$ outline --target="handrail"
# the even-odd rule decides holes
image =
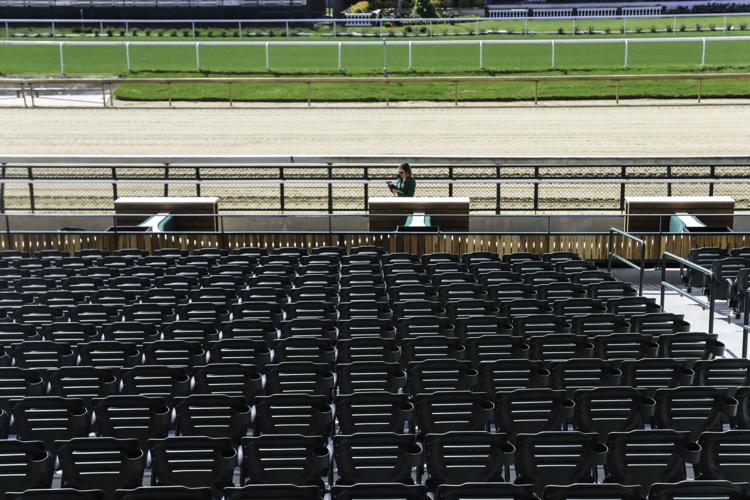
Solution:
[[[615,259],[631,268],[639,270],[639,296],[643,295],[644,276],[645,272],[646,248],[646,242],[643,240],[631,234],[613,227],[609,229],[608,246],[608,272],[612,272],[612,260]],[[613,245],[614,234],[618,234],[636,242],[640,247],[640,265],[635,264],[629,260],[615,253]]]
[[[748,336],[750,333],[750,288],[745,290],[745,297],[743,307],[743,320],[742,327],[743,331],[742,348],[742,358],[747,358],[748,348]]]
[[[709,309],[708,333],[713,333],[714,327],[715,301],[716,289],[713,272],[711,270],[669,252],[664,252],[662,257],[661,268],[660,299],[660,303],[662,310],[664,310],[665,300],[665,290],[669,289],[699,305],[704,309]],[[673,261],[699,272],[709,278],[709,301],[702,300],[666,281],[666,276],[667,262]]]

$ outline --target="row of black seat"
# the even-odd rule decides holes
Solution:
[[[748,495],[748,483],[731,482],[720,480],[688,480],[675,483],[654,483],[645,496],[637,486],[624,486],[616,483],[580,484],[561,486],[546,486],[538,497],[530,486],[507,483],[465,483],[458,485],[441,485],[436,488],[434,497],[429,497],[427,489],[424,485],[379,484],[336,485],[330,488],[330,496],[324,494],[324,490],[317,486],[275,485],[247,485],[243,487],[229,487],[218,493],[210,488],[171,486],[141,487],[128,490],[116,490],[113,497],[102,490],[79,490],[70,488],[48,489],[35,489],[6,495],[6,500],[106,500],[110,498],[118,500],[222,500],[359,500],[467,500],[600,500],[604,498],[614,500],[703,500],[707,497],[729,500],[745,500]]]
[[[549,485],[606,482],[637,485],[641,494],[646,494],[654,483],[686,480],[689,463],[696,479],[744,481],[750,469],[745,457],[750,451],[750,431],[742,430],[702,433],[694,442],[688,433],[671,430],[639,430],[611,434],[603,442],[596,434],[573,431],[520,434],[511,442],[505,434],[481,431],[428,434],[420,441],[414,435],[389,433],[368,433],[334,436],[331,451],[322,437],[284,434],[243,438],[238,446],[226,438],[192,437],[184,436],[150,440],[146,449],[133,439],[83,438],[55,442],[53,449],[38,441],[0,440],[0,459],[4,461],[0,476],[3,491],[12,491],[23,487],[50,488],[56,457],[62,472],[62,486],[83,489],[99,489],[112,493],[118,489],[142,486],[145,468],[150,467],[152,485],[223,488],[235,486],[234,475],[236,466],[240,472],[239,484],[283,484],[308,485],[380,483],[425,484],[431,489],[440,485],[470,482],[510,482],[531,486],[538,495]]]
[[[149,438],[164,438],[174,431],[177,435],[225,437],[238,441],[248,434],[260,435],[293,433],[323,436],[364,432],[385,432],[418,434],[463,431],[492,430],[514,436],[522,433],[574,429],[606,436],[611,433],[651,428],[681,430],[696,436],[705,431],[721,431],[726,424],[737,429],[750,429],[750,391],[747,387],[725,387],[687,386],[657,389],[653,393],[625,385],[568,391],[545,388],[532,388],[498,392],[492,398],[488,394],[461,390],[412,395],[383,392],[362,392],[337,396],[332,402],[320,395],[279,394],[251,398],[218,394],[196,394],[171,398],[139,395],[113,395],[88,399],[71,397],[37,396],[6,400],[0,410],[0,439],[15,435],[20,439],[50,442],[95,434],[102,437],[133,438],[144,444]]]

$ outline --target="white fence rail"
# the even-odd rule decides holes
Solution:
[[[701,68],[706,65],[706,53],[707,45],[731,42],[750,42],[750,36],[724,36],[716,37],[602,38],[530,39],[511,40],[507,39],[493,40],[388,40],[336,41],[161,41],[63,41],[44,40],[38,41],[14,40],[0,40],[0,46],[56,46],[59,56],[60,73],[65,75],[65,48],[86,46],[109,47],[113,46],[122,47],[128,72],[133,71],[133,58],[131,47],[193,47],[195,55],[195,69],[201,72],[201,47],[262,47],[264,51],[266,69],[272,69],[271,47],[286,48],[320,46],[331,48],[331,58],[335,57],[338,70],[344,69],[343,58],[345,47],[382,46],[383,64],[384,71],[388,69],[388,47],[407,47],[408,68],[412,69],[416,64],[413,48],[421,46],[476,46],[477,69],[484,69],[485,48],[489,46],[525,46],[532,45],[549,47],[550,68],[556,68],[556,47],[563,45],[622,45],[622,64],[624,68],[629,68],[629,46],[636,44],[660,44],[671,43],[700,45],[700,61],[694,62]]]

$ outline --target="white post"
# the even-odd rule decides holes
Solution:
[[[623,18],[623,34],[627,33],[627,19],[624,15]]]
[[[337,69],[340,70],[342,69],[342,42],[339,42],[338,45],[338,60]]]
[[[197,71],[200,72],[200,54],[199,50],[200,42],[196,42],[195,45],[196,66]]]
[[[382,37],[383,45],[383,67],[384,73],[387,69],[387,43],[386,38]]]
[[[332,32],[334,40],[335,39],[337,35],[337,30],[336,21],[334,18],[333,23],[333,27]]]
[[[127,21],[125,21],[125,34],[126,36],[130,36],[129,26],[129,22]]]
[[[624,41],[624,68],[627,69],[628,65],[628,41],[626,38]]]
[[[192,37],[195,38],[196,38],[196,36],[195,21],[191,22],[192,32]]]
[[[409,41],[408,46],[408,69],[412,69],[412,41]]]
[[[128,73],[132,72],[131,71],[131,67],[130,48],[130,42],[126,42],[124,43],[125,47],[126,63]]]
[[[289,32],[289,25],[288,21],[285,21],[285,34],[288,39],[290,35]]]
[[[265,45],[265,59],[266,69],[270,69],[270,65],[269,48],[269,42],[266,42]]]
[[[56,36],[55,23],[53,20],[51,23],[51,33],[52,37],[54,37]]]
[[[673,19],[673,33],[675,33],[677,29],[676,26],[676,16],[674,16]]]
[[[479,36],[479,19],[477,19],[476,22],[476,36]]]
[[[5,34],[6,38],[9,38],[9,23],[6,19],[5,24]]]
[[[706,46],[706,39],[704,36],[702,39],[702,44],[701,63],[700,65],[702,69],[703,68],[705,64]]]
[[[555,66],[555,41],[553,40],[551,40],[551,67],[554,68]]]
[[[479,43],[479,68],[480,70],[483,69],[483,40],[480,40]]]
[[[242,23],[240,20],[238,23],[238,37],[241,38],[242,38]]]
[[[432,25],[432,20],[431,18],[428,22],[429,37],[431,37],[433,36]]]
[[[59,44],[59,48],[60,68],[60,72],[63,76],[65,73],[64,63],[63,44],[65,42],[60,42]]]

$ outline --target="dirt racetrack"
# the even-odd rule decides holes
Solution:
[[[707,105],[679,104],[672,103],[631,103],[617,107],[610,105],[576,105],[510,106],[412,107],[405,105],[389,108],[370,106],[267,107],[179,109],[91,109],[0,109],[0,154],[325,154],[329,155],[364,154],[543,156],[679,156],[750,155],[750,101]]]

